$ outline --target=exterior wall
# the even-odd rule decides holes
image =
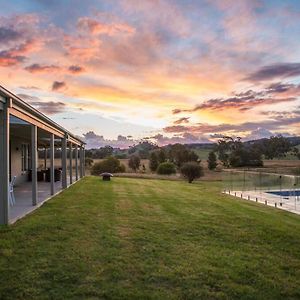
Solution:
[[[10,144],[11,164],[11,177],[16,176],[17,176],[16,181],[16,185],[20,184],[28,180],[28,173],[29,172],[25,171],[22,172],[22,153],[21,146],[22,148],[22,143],[28,143],[28,140],[25,140],[20,138],[14,137],[10,137]]]

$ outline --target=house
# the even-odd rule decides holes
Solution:
[[[12,93],[0,85],[0,224],[7,224],[12,223],[38,207],[54,195],[81,178],[85,175],[84,156],[85,143],[80,139]]]

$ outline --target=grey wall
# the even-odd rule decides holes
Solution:
[[[10,150],[11,156],[11,176],[17,176],[16,181],[16,185],[17,185],[28,180],[28,172],[22,172],[22,152],[21,148],[23,143],[29,142],[25,140],[15,137],[11,137],[10,140],[11,152]]]

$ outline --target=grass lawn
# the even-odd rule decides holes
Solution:
[[[87,177],[50,201],[31,215],[11,226],[0,228],[0,299],[168,299],[300,299],[300,217],[283,211],[221,195],[219,183],[209,182],[190,184],[178,181],[114,178],[112,182],[104,182],[95,177]]]

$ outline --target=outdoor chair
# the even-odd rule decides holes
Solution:
[[[14,189],[14,185],[16,180],[16,176],[15,175],[9,185],[9,201],[11,206],[13,206],[14,205],[16,201],[15,202]]]

